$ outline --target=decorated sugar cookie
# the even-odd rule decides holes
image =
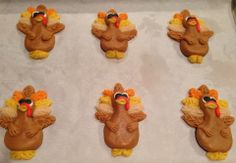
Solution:
[[[31,86],[27,86],[21,91],[15,91],[11,97],[5,101],[5,105],[0,111],[0,126],[7,130],[5,136],[4,141],[6,146],[11,152],[11,158],[18,160],[28,160],[34,157],[38,148],[39,148],[42,143],[43,139],[43,129],[53,124],[56,120],[54,116],[50,115],[52,109],[51,108],[52,101],[47,97],[47,93],[43,91],[37,91]]]
[[[107,146],[111,148],[113,156],[130,156],[134,147],[138,144],[139,138],[139,125],[138,123],[146,118],[146,114],[143,111],[143,106],[139,97],[135,96],[135,93],[133,89],[129,89],[125,90],[121,84],[117,83],[114,88],[114,90],[104,90],[103,95],[100,99],[97,107],[96,118],[101,121],[104,125],[104,139]]]
[[[203,20],[195,16],[190,14],[189,10],[184,10],[180,13],[176,13],[172,19],[169,23],[168,28],[168,33],[167,33],[169,37],[179,42],[180,44],[180,49],[183,54],[187,57],[190,63],[195,63],[199,64],[203,62],[203,57],[208,53],[209,45],[208,47],[208,42],[209,38],[213,35],[213,31],[212,31],[208,28]]]
[[[30,7],[25,11],[21,14],[21,16],[17,25],[17,29],[24,33],[26,35],[25,38],[25,47],[29,52],[30,57],[34,59],[40,59],[47,58],[49,54],[50,51],[54,48],[55,42],[55,34],[63,30],[66,27],[61,23],[60,22],[60,17],[54,9],[48,9],[43,5],[39,5],[36,9],[32,7]]]
[[[182,111],[184,115],[182,117],[185,122],[191,127],[196,128],[196,139],[201,148],[203,148],[206,152],[206,156],[211,160],[222,160],[226,159],[228,151],[230,150],[233,141],[230,127],[234,121],[234,117],[231,116],[227,101],[218,98],[218,92],[213,89],[209,89],[207,86],[203,85],[197,89],[193,88],[189,90],[189,96],[182,101],[183,106]]]
[[[122,58],[126,55],[124,54],[128,47],[128,41],[135,37],[137,33],[135,25],[131,23],[128,19],[128,15],[126,13],[122,13],[118,14],[114,9],[110,9],[107,13],[101,12],[98,13],[98,16],[92,25],[92,32],[99,40],[100,38],[100,45],[103,51],[104,51],[107,58],[113,58],[120,59]]]

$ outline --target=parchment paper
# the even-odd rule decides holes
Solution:
[[[199,147],[195,139],[194,130],[185,124],[181,118],[181,100],[186,97],[189,88],[206,84],[211,88],[217,89],[221,98],[228,100],[233,115],[236,116],[236,75],[236,38],[235,25],[232,18],[229,0],[223,1],[186,0],[182,1],[112,1],[79,1],[43,1],[49,7],[56,8],[61,14],[61,19],[67,28],[56,36],[56,46],[50,53],[49,58],[42,60],[33,60],[29,58],[24,46],[24,35],[15,29],[20,13],[30,5],[35,6],[42,1],[0,1],[0,99],[1,106],[14,90],[20,90],[29,83],[39,89],[46,90],[53,101],[53,113],[57,118],[56,124],[44,130],[44,143],[37,151],[36,157],[29,161],[15,161],[9,159],[9,151],[4,144],[5,129],[0,129],[0,163],[101,163],[205,163],[210,162],[205,155],[204,151]],[[140,140],[131,157],[127,158],[121,157],[115,158],[111,156],[111,151],[105,144],[103,138],[103,124],[96,120],[94,116],[96,105],[103,89],[112,88],[116,82],[121,82],[125,88],[134,88],[138,96],[142,98],[147,119],[140,123]],[[214,30],[215,34],[209,41],[210,50],[202,65],[191,65],[180,51],[178,43],[168,38],[166,34],[166,29],[168,22],[174,13],[178,12],[184,8],[188,8],[197,15],[203,18],[210,27]],[[91,24],[96,17],[96,13],[101,10],[105,11],[111,7],[115,7],[119,11],[128,12],[129,18],[137,25],[138,36],[130,42],[126,57],[122,60],[110,60],[105,57],[99,45],[99,41],[91,33]],[[234,144],[227,159],[220,163],[231,163],[236,162],[236,145]],[[233,138],[236,139],[236,125],[233,123],[232,130]]]

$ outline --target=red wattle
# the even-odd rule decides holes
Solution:
[[[129,99],[127,97],[125,107],[126,110],[129,110],[130,105],[129,104]]]
[[[125,97],[120,97],[117,99],[123,99],[127,102],[126,103],[124,106],[126,110],[129,110],[130,105],[129,104],[129,98]]]
[[[220,110],[218,106],[216,109],[215,107],[215,113],[217,117],[220,117],[220,113],[221,115]]]
[[[44,26],[48,25],[47,24],[47,20],[46,16],[43,16],[42,14],[42,18],[43,20],[42,21]]]
[[[27,110],[27,115],[28,117],[32,117],[32,109],[31,108]]]
[[[28,117],[32,117],[33,111],[29,104],[25,103],[21,104],[25,106],[26,106],[27,110],[27,115]]]
[[[115,23],[115,27],[118,28],[119,28],[120,23],[118,17]]]
[[[197,23],[196,27],[198,32],[200,32],[200,24],[197,19]]]

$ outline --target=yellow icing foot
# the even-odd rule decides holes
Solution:
[[[203,57],[198,55],[192,55],[188,57],[188,59],[190,63],[194,63],[198,64],[202,63],[203,59]]]
[[[106,53],[106,57],[109,58],[115,58],[116,56],[116,51],[107,51]]]
[[[126,55],[122,52],[117,51],[113,50],[115,51],[107,51],[106,53],[106,57],[109,58],[115,58],[120,59],[124,58],[124,55]]]
[[[34,50],[36,51],[31,51],[29,54],[31,58],[36,59],[43,59],[48,57],[49,55],[49,53],[48,52],[39,50]]]
[[[11,158],[15,160],[29,160],[33,158],[35,156],[36,152],[35,150],[27,150],[25,151],[11,151]]]
[[[132,153],[132,149],[112,149],[112,156],[116,157],[117,156],[122,156],[129,157]]]
[[[192,55],[188,57],[189,62],[192,63],[196,63],[197,61],[197,56],[196,55]]]
[[[112,156],[116,157],[117,156],[121,156],[122,154],[122,149],[112,149]]]
[[[122,156],[129,157],[132,153],[132,149],[124,149],[122,153],[124,155]]]
[[[219,152],[207,152],[206,154],[209,159],[212,160],[225,160],[227,156],[228,153],[226,151],[225,153]]]
[[[125,54],[122,52],[118,52],[117,50],[116,54],[116,58],[119,59],[125,58],[124,57]]]
[[[203,59],[203,57],[201,56],[197,56],[197,63],[200,64],[202,63]]]

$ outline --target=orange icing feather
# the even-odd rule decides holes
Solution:
[[[127,89],[125,92],[130,96],[134,96],[135,94],[135,93],[134,89]]]
[[[104,96],[112,96],[113,95],[113,91],[111,90],[104,90],[103,93]]]
[[[97,16],[99,17],[97,18],[105,19],[106,15],[106,13],[104,12],[99,12]]]
[[[31,13],[35,11],[35,8],[33,7],[29,7],[28,6],[27,11]]]
[[[128,15],[125,13],[120,13],[119,16],[120,19],[123,20],[127,20],[128,19]]]
[[[12,94],[12,99],[16,101],[18,101],[23,98],[23,93],[20,91],[14,91],[13,96]]]
[[[56,10],[51,8],[47,10],[47,15],[51,15],[57,12],[56,11]]]
[[[215,98],[217,101],[218,97],[218,94],[217,90],[213,89],[212,88],[209,92],[209,94]]]
[[[47,99],[47,93],[44,91],[39,91],[31,95],[31,99],[34,101],[42,100],[43,99]]]
[[[201,95],[202,97],[202,92],[201,91],[194,88],[191,88],[189,91],[189,97],[193,97],[199,99],[200,99]]]

